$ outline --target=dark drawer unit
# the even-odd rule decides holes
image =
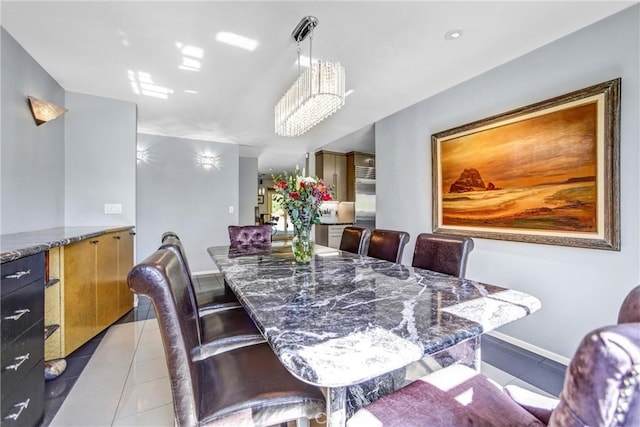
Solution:
[[[2,348],[9,344],[21,335],[38,321],[43,318],[44,308],[44,289],[43,280],[41,277],[40,281],[30,283],[9,294],[2,296],[0,303]]]
[[[27,372],[20,384],[12,390],[7,397],[2,399],[1,408],[1,423],[3,427],[14,426],[39,426],[43,420],[45,392],[43,365],[40,363]]]
[[[23,336],[12,345],[2,349],[1,360],[2,372],[0,373],[1,395],[3,400],[16,385],[23,381],[23,377],[35,366],[41,364],[44,343],[43,338],[43,328],[44,322],[41,320],[30,328]]]
[[[44,412],[44,252],[2,264],[1,268],[0,295],[0,344],[1,350],[0,363],[1,425],[35,426],[41,423]]]

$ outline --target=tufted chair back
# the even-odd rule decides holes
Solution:
[[[417,237],[413,257],[412,266],[455,276],[462,278],[465,277],[468,256],[474,246],[473,239],[463,237],[422,233]]]
[[[245,246],[249,247],[254,246],[267,246],[271,244],[271,231],[272,229],[270,225],[238,226],[233,226],[228,226],[230,242],[230,246],[234,247],[239,246]]]
[[[177,425],[193,426],[198,424],[199,399],[200,393],[198,379],[199,372],[192,361],[190,351],[199,346],[197,314],[186,291],[187,285],[180,261],[177,254],[167,249],[160,249],[131,269],[128,278],[129,287],[133,292],[151,297],[158,320],[169,371]]]
[[[368,249],[367,256],[398,263],[401,261],[404,248],[410,237],[408,233],[401,231],[378,229],[372,230]]]
[[[365,255],[370,236],[370,230],[366,228],[356,227],[354,226],[344,227],[339,249],[345,251],[361,255]]]

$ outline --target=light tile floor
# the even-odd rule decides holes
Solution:
[[[173,407],[167,368],[157,322],[152,313],[139,320],[116,324],[109,328],[68,393],[56,414],[45,414],[45,425],[65,427],[76,426],[173,426]],[[501,385],[516,384],[548,396],[555,395],[559,392],[557,367],[545,370],[547,361],[535,354],[533,360],[527,360],[532,355],[522,358],[518,353],[520,349],[501,348],[501,342],[491,342],[487,352],[494,365],[496,360],[504,365],[511,374],[483,360],[480,370]],[[521,370],[532,371],[534,366],[539,368],[538,377],[551,374],[551,380],[540,382],[522,380],[523,376],[515,373]],[[522,359],[532,364],[528,369],[519,364]],[[531,382],[542,385],[546,390],[533,386]],[[144,311],[145,304],[138,307]],[[137,312],[134,317],[142,317]],[[486,350],[483,342],[483,355]],[[49,408],[50,413],[56,408]]]

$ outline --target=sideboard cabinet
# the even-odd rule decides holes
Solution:
[[[59,288],[46,291],[46,324],[59,324],[59,328],[45,343],[46,360],[65,357],[105,329],[133,308],[133,295],[127,284],[127,275],[133,264],[133,230],[124,230],[105,234],[49,250],[49,269],[50,275],[59,277]]]
[[[43,347],[44,325],[43,319],[44,311],[44,254],[40,253],[2,264],[2,276],[0,285],[1,327],[1,371],[0,378],[1,400],[1,414],[0,423],[4,426],[36,426],[42,422],[44,411],[44,372]]]

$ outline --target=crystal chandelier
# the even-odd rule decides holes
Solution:
[[[282,136],[299,136],[341,108],[345,102],[345,68],[339,63],[321,61],[313,62],[311,53],[313,30],[318,23],[317,17],[305,16],[292,32],[292,36],[298,45],[298,67],[300,72],[300,42],[310,35],[310,49],[309,68],[300,74],[298,78],[278,102],[275,107],[275,133]]]

